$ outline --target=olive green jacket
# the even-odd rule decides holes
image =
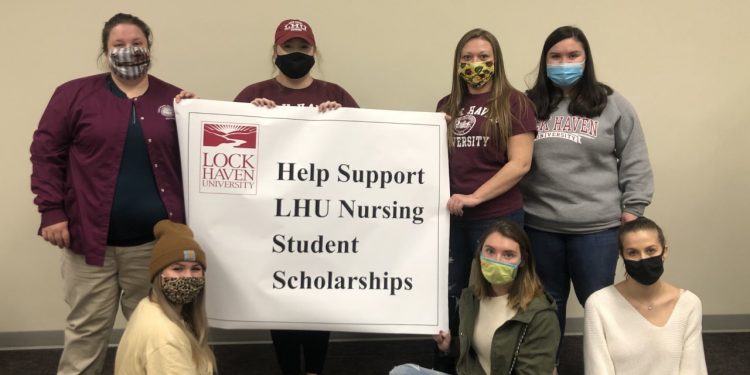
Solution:
[[[524,311],[520,311],[513,317],[502,325],[495,331],[492,342],[490,370],[490,375],[509,374],[551,374],[555,366],[555,360],[560,338],[560,333],[555,304],[552,298],[546,294],[542,294],[533,299]],[[472,347],[472,340],[476,321],[479,311],[479,300],[468,287],[463,290],[459,305],[459,344],[460,352],[457,364],[457,371],[459,375],[483,375],[484,373],[477,356]]]

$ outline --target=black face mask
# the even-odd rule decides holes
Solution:
[[[624,260],[624,262],[627,274],[631,276],[637,282],[644,285],[650,285],[656,282],[663,273],[664,269],[663,264],[663,255],[639,260],[641,261]]]
[[[300,52],[296,52],[283,55],[278,55],[275,60],[275,64],[283,74],[292,79],[298,79],[304,77],[312,68],[315,62],[314,57]]]

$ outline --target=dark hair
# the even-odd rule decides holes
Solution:
[[[107,50],[107,46],[111,30],[116,26],[122,24],[131,24],[137,26],[143,33],[147,39],[148,47],[150,48],[152,44],[152,34],[148,25],[139,18],[130,14],[118,13],[111,17],[104,25],[102,32],[102,48],[101,53],[106,54]]]
[[[624,236],[630,233],[640,231],[645,231],[649,230],[656,231],[659,242],[663,249],[666,248],[666,244],[665,237],[661,228],[653,221],[645,217],[639,217],[634,220],[624,223],[620,228],[618,234],[618,248],[621,254],[624,250],[623,241]]]
[[[563,97],[563,93],[561,89],[553,84],[547,77],[546,71],[547,65],[546,61],[549,50],[560,41],[571,38],[581,43],[585,52],[584,72],[580,80],[574,85],[571,100],[567,111],[572,115],[590,117],[595,117],[600,115],[606,106],[607,102],[607,96],[613,92],[610,87],[597,81],[595,74],[593,57],[588,40],[581,29],[573,26],[562,26],[553,31],[546,39],[541,54],[537,78],[533,87],[526,92],[528,96],[535,105],[538,120],[548,120],[551,114],[557,107]]]
[[[508,302],[510,306],[523,311],[535,297],[543,292],[543,288],[536,271],[535,261],[531,249],[531,243],[525,231],[516,223],[507,219],[500,219],[484,232],[479,242],[479,246],[475,253],[470,276],[470,285],[475,296],[481,298],[492,295],[492,286],[481,273],[480,255],[486,239],[493,233],[497,233],[518,243],[521,253],[521,260],[516,277],[509,291]]]
[[[505,151],[509,140],[512,135],[512,121],[516,120],[512,111],[510,97],[513,92],[522,94],[513,87],[507,78],[501,49],[497,38],[487,30],[478,28],[468,31],[459,41],[455,50],[452,74],[452,87],[450,95],[440,109],[453,118],[448,124],[448,139],[449,149],[453,149],[453,139],[455,128],[464,99],[468,92],[467,83],[459,76],[458,71],[462,50],[469,41],[478,38],[484,39],[492,46],[494,58],[495,73],[487,84],[491,83],[492,87],[487,105],[489,109],[485,129],[485,135],[489,136],[493,144],[498,150]],[[519,95],[519,117],[523,118],[523,114],[530,110],[531,104],[523,95]]]

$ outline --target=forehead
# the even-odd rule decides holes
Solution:
[[[462,53],[472,52],[476,53],[477,52],[487,52],[492,53],[493,49],[491,43],[485,39],[480,37],[475,38],[471,39],[462,47]]]
[[[629,232],[624,235],[622,239],[624,248],[635,248],[646,247],[655,245],[659,245],[658,233],[654,230],[636,230],[638,231]]]
[[[197,265],[200,266],[200,263],[191,261],[179,261],[181,262],[176,262],[171,264],[170,267],[179,266],[185,267],[187,268],[191,268]]]
[[[146,40],[146,37],[142,30],[137,26],[132,24],[123,23],[115,26],[111,29],[109,36],[109,41],[122,40],[126,41],[138,39]]]
[[[576,39],[572,38],[569,38],[562,40],[551,47],[548,53],[565,53],[577,51],[582,52],[583,50],[583,46],[581,42]]]
[[[520,252],[520,246],[517,242],[512,239],[508,238],[497,232],[492,232],[486,239],[483,245],[483,248],[487,247],[491,247],[497,250],[511,250],[515,251]]]

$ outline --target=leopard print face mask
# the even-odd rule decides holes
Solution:
[[[192,302],[203,289],[205,285],[205,278],[201,277],[166,277],[162,276],[162,291],[166,298],[173,304],[182,305]]]

